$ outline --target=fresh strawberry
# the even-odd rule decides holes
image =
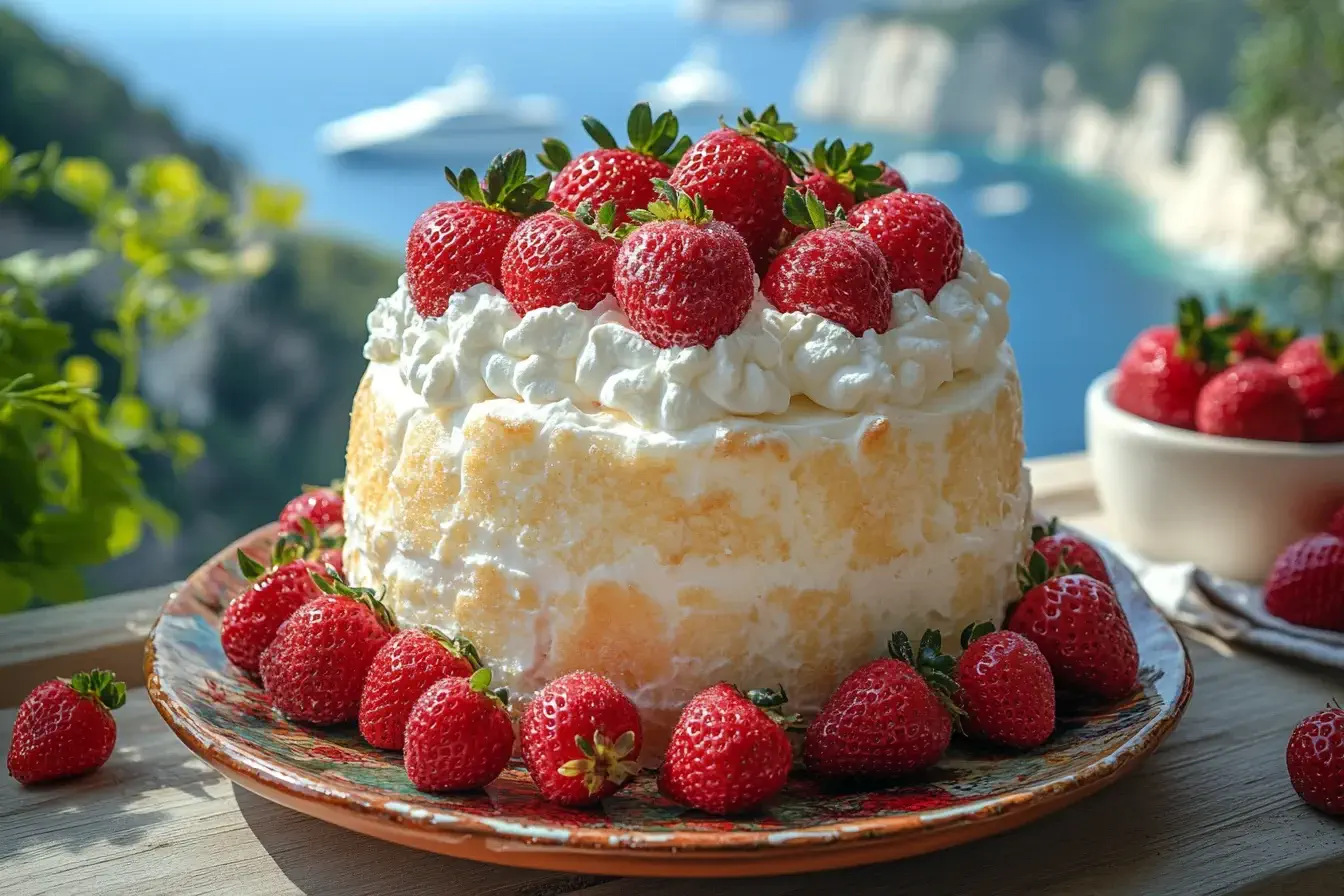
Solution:
[[[281,533],[301,534],[304,530],[300,520],[308,519],[319,533],[343,531],[343,498],[341,492],[332,487],[307,488],[298,496],[290,500],[285,506],[279,516],[280,529]]]
[[[810,772],[824,777],[884,780],[915,772],[934,765],[946,750],[952,737],[953,715],[959,711],[953,701],[955,659],[941,653],[941,635],[935,629],[924,633],[917,654],[904,632],[896,632],[887,644],[890,657],[871,661],[851,673],[833,693],[806,732],[803,758]]]
[[[888,186],[900,191],[906,191],[909,189],[906,181],[899,171],[884,161],[879,161],[877,165],[879,169],[879,174],[877,178],[877,182],[883,185]]]
[[[1111,395],[1112,402],[1122,410],[1151,421],[1185,429],[1195,429],[1195,409],[1200,392],[1211,376],[1226,365],[1228,351],[1225,330],[1208,327],[1202,302],[1195,296],[1186,296],[1177,303],[1177,324],[1152,327],[1140,333],[1130,345],[1121,359]]]
[[[778,310],[815,313],[843,326],[858,337],[868,330],[884,333],[891,325],[892,303],[886,260],[872,238],[845,223],[842,210],[833,224],[815,194],[809,192],[806,199],[790,187],[785,196],[786,216],[802,233],[775,258],[761,284],[762,293]]]
[[[614,263],[621,244],[614,230],[615,206],[610,200],[595,213],[585,199],[574,212],[553,210],[528,218],[515,230],[506,247],[501,268],[504,292],[517,313],[521,316],[535,309],[572,303],[585,310],[590,309],[612,292]]]
[[[303,604],[282,625],[271,643],[261,655],[260,667],[261,679],[275,706],[292,719],[322,726],[356,720],[367,669],[396,628],[394,616],[368,589],[351,588],[339,577],[313,576],[324,594]]]
[[[787,697],[783,690],[753,690],[745,694],[729,683],[719,683],[697,693],[683,710],[673,730],[658,780],[660,792],[675,802],[716,815],[732,815],[747,812],[774,796],[785,785],[792,763],[792,749],[784,728],[797,720],[779,714]]]
[[[382,645],[368,667],[363,686],[358,712],[359,729],[364,740],[372,746],[390,750],[402,750],[407,720],[416,701],[432,684],[446,677],[468,678],[482,665],[473,645],[465,639],[450,637],[433,626],[419,626],[398,631]]]
[[[841,139],[830,142],[822,140],[816,144],[808,161],[807,174],[797,182],[797,191],[803,194],[814,193],[828,213],[834,213],[838,208],[848,212],[857,202],[892,191],[895,187],[879,181],[884,170],[866,161],[872,151],[872,143],[858,143],[847,149]],[[788,237],[792,238],[810,229],[790,219],[786,221],[785,230]]]
[[[1344,346],[1336,332],[1328,331],[1322,335],[1297,339],[1285,348],[1277,359],[1278,368],[1287,378],[1305,413],[1305,440],[1311,442],[1344,442]]]
[[[582,670],[561,676],[545,685],[525,709],[520,724],[521,752],[530,774],[546,799],[567,806],[593,805],[627,785],[640,770],[636,760],[642,747],[642,724],[635,704],[608,679]]]
[[[324,572],[324,568],[307,559],[287,559],[282,549],[274,552],[271,567],[267,569],[240,549],[237,553],[238,566],[252,585],[232,600],[221,617],[220,634],[223,651],[230,661],[244,671],[253,674],[259,673],[262,654],[271,643],[284,622],[303,604],[322,595],[312,576]]]
[[[641,102],[633,108],[627,120],[628,147],[620,147],[610,131],[597,119],[585,115],[582,126],[600,147],[571,158],[569,147],[553,137],[543,141],[543,151],[537,157],[541,164],[556,174],[547,198],[559,209],[574,212],[586,201],[592,209],[614,202],[616,222],[626,221],[629,210],[645,207],[656,198],[652,182],[654,178],[667,179],[691,143],[689,136],[678,137],[679,123],[672,111],[665,111],[654,121],[648,103]]]
[[[343,577],[345,573],[343,563],[343,557],[341,548],[331,548],[320,551],[317,562],[324,570],[334,570],[335,573]]]
[[[1113,588],[1113,584],[1103,558],[1091,544],[1076,535],[1058,532],[1058,520],[1053,518],[1044,526],[1033,526],[1031,536],[1033,543],[1032,550],[1041,554],[1051,569],[1066,567],[1068,572],[1081,572]]]
[[[782,208],[784,191],[792,182],[794,175],[803,176],[803,160],[788,144],[796,135],[795,125],[780,121],[773,105],[766,108],[759,119],[748,109],[744,109],[734,129],[725,126],[706,135],[688,149],[677,164],[667,181],[677,189],[701,200],[714,214],[715,219],[736,229],[746,242],[754,265],[764,267],[785,224]]]
[[[550,185],[550,174],[529,178],[526,173],[526,156],[520,149],[491,160],[483,187],[473,169],[465,168],[457,175],[445,167],[445,179],[465,198],[461,201],[437,203],[422,213],[411,228],[406,247],[406,276],[413,303],[423,317],[438,317],[446,311],[451,295],[481,283],[502,288],[501,263],[507,243],[522,219],[550,208],[545,196]]]
[[[514,746],[514,734],[507,706],[508,695],[504,689],[490,691],[491,671],[481,667],[468,678],[449,677],[432,684],[415,703],[406,725],[404,759],[407,774],[416,789],[428,792],[462,791],[482,788],[496,779],[508,764]]]
[[[1287,442],[1301,442],[1305,431],[1305,414],[1303,406],[1290,384],[1287,376],[1272,362],[1258,358],[1240,362],[1211,378],[1200,392],[1195,409],[1195,426],[1202,433],[1238,438]]]
[[[1327,708],[1308,717],[1297,725],[1291,735],[1286,752],[1286,762],[1292,787],[1306,803],[1324,812],[1335,815],[1344,815],[1344,709],[1332,701]]]
[[[1019,577],[1025,593],[1011,613],[1006,628],[1025,636],[1036,644],[1049,662],[1057,687],[1094,695],[1110,700],[1118,700],[1132,693],[1138,686],[1138,651],[1132,632],[1115,594],[1108,585],[1082,573],[1055,575],[1041,554],[1033,552],[1027,564],[1019,567]]]
[[[1021,749],[1038,747],[1049,738],[1055,726],[1055,687],[1050,665],[1041,651],[1031,640],[1013,631],[995,631],[991,622],[966,627],[962,635],[963,652],[957,662],[956,675],[958,686],[956,701],[963,712],[962,726],[970,736]]]
[[[755,289],[751,258],[743,238],[732,228],[714,219],[699,198],[694,199],[659,180],[655,183],[665,199],[629,213],[640,225],[624,239],[615,263],[614,293],[621,308],[629,318],[632,328],[657,347],[712,346],[717,339],[736,330],[749,310]]]
[[[53,679],[40,684],[30,692],[20,705],[15,718],[7,761],[9,775],[25,785],[86,774],[102,766],[114,750],[117,731],[111,712],[124,704],[126,691],[124,683],[115,680],[113,673],[96,669],[88,673],[75,674],[70,680]]]
[[[1344,540],[1326,532],[1306,537],[1286,547],[1275,560],[1264,589],[1264,605],[1268,612],[1292,624],[1344,632]]]
[[[958,276],[964,252],[964,239],[961,225],[948,207],[930,194],[894,191],[857,204],[848,216],[849,223],[871,236],[881,249],[889,264],[892,290],[919,289],[926,302],[933,302],[942,287]]]

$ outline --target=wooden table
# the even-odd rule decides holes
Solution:
[[[1109,894],[1338,894],[1344,891],[1344,826],[1303,806],[1287,782],[1283,753],[1291,726],[1334,694],[1344,697],[1344,675],[1234,651],[1202,636],[1186,633],[1196,669],[1196,690],[1185,719],[1163,747],[1135,773],[1089,800],[1015,832],[897,864],[816,875],[724,882],[616,879],[506,869],[435,856],[365,838],[269,803],[226,782],[175,739],[137,685],[118,714],[119,740],[115,756],[95,775],[59,787],[24,789],[8,778],[0,782],[0,892],[7,894],[325,894],[403,893],[622,896],[633,893],[666,894],[958,893]],[[139,646],[167,587],[74,606],[0,618],[0,707],[0,738],[6,751],[16,702],[40,678],[70,673],[98,661],[139,683]],[[1092,531],[1104,531],[1084,458],[1069,456],[1033,463],[1038,507]]]

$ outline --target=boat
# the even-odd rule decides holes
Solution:
[[[677,7],[678,14],[683,19],[702,24],[709,23],[756,30],[774,31],[787,27],[796,17],[795,3],[790,0],[680,0]]]
[[[734,101],[736,87],[728,76],[718,65],[717,51],[712,45],[698,44],[692,48],[690,55],[673,67],[661,81],[640,85],[638,98],[648,102],[654,110],[670,109],[680,115],[702,113],[718,114],[727,111]]]
[[[901,155],[894,163],[897,169],[907,181],[913,185],[934,185],[955,183],[960,177],[962,172],[962,163],[957,155],[948,151],[910,151]]]
[[[491,144],[508,145],[537,141],[555,130],[559,118],[557,104],[551,97],[542,95],[503,96],[494,88],[484,67],[468,66],[440,86],[431,87],[392,105],[367,110],[323,125],[316,134],[320,151],[333,156],[370,156],[407,159],[442,158],[444,154],[483,148]]]

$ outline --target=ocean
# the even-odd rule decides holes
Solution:
[[[639,84],[659,80],[697,45],[714,47],[721,67],[739,87],[738,106],[776,103],[789,118],[796,78],[826,24],[813,22],[769,32],[706,25],[679,18],[675,3],[646,0],[570,0],[566,2],[385,0],[377,5],[351,0],[195,0],[191,4],[166,0],[23,0],[15,5],[53,37],[69,42],[125,77],[140,97],[165,106],[191,133],[225,144],[264,177],[292,182],[306,190],[308,222],[398,249],[417,214],[432,202],[455,197],[442,178],[442,164],[485,166],[490,154],[394,168],[339,164],[317,152],[313,133],[327,121],[398,100],[444,80],[462,64],[482,64],[507,94],[546,93],[558,100],[565,125],[557,135],[579,151],[590,144],[578,124],[582,114],[596,115],[620,137]],[[1091,379],[1114,364],[1135,331],[1169,316],[1173,300],[1184,290],[1221,288],[1226,277],[1169,254],[1146,235],[1143,209],[1110,185],[1080,180],[1044,160],[998,161],[970,142],[921,144],[897,136],[799,120],[803,148],[822,135],[874,141],[878,157],[893,159],[910,150],[954,151],[962,163],[957,181],[926,186],[957,212],[970,244],[1012,283],[1012,336],[1025,390],[1027,444],[1033,456],[1083,448],[1083,394]],[[1005,183],[1021,184],[1031,201],[1015,215],[984,215],[975,200],[982,187]],[[682,122],[694,137],[713,127],[712,117]]]

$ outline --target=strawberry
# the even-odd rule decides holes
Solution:
[[[620,147],[608,129],[597,119],[585,115],[582,126],[600,147],[571,158],[569,147],[555,138],[543,140],[543,152],[536,156],[543,166],[556,174],[547,197],[558,209],[576,212],[585,200],[593,209],[614,202],[615,221],[624,222],[630,210],[645,207],[657,198],[652,183],[655,178],[666,179],[691,144],[689,136],[678,137],[679,123],[672,111],[665,111],[654,121],[648,103],[641,102],[632,109],[627,120],[628,147]]]
[[[1023,635],[1035,643],[1049,662],[1057,687],[1095,695],[1108,700],[1118,700],[1132,693],[1138,686],[1138,651],[1133,635],[1115,594],[1108,585],[1082,573],[1055,575],[1041,554],[1033,552],[1026,565],[1019,566],[1018,574],[1025,594],[1010,614],[1006,628]]]
[[[1105,563],[1095,548],[1085,540],[1075,535],[1058,532],[1058,520],[1054,517],[1044,526],[1033,526],[1031,536],[1033,543],[1032,550],[1042,555],[1050,569],[1066,568],[1068,572],[1081,572],[1109,586],[1114,587]]]
[[[854,207],[848,219],[851,224],[872,237],[881,249],[889,264],[892,290],[919,289],[926,302],[933,302],[942,287],[958,276],[964,251],[964,239],[961,225],[948,207],[930,194],[894,191],[860,203]]]
[[[884,161],[879,161],[877,165],[879,169],[879,174],[877,178],[878,183],[894,188],[894,190],[905,191],[909,189],[906,181],[900,173],[893,167]]]
[[[797,192],[804,194],[813,192],[828,212],[833,213],[839,208],[847,212],[856,202],[892,191],[895,186],[882,183],[880,178],[884,170],[866,161],[873,148],[871,143],[860,143],[846,148],[842,140],[829,141],[821,140],[815,146],[809,158],[806,176],[797,181]],[[789,219],[785,226],[786,235],[791,238],[809,229]]]
[[[1291,734],[1286,753],[1286,763],[1293,788],[1306,803],[1324,812],[1335,815],[1344,815],[1344,709],[1332,701],[1326,709],[1309,716],[1297,725]]]
[[[404,757],[406,773],[417,789],[428,792],[460,791],[483,788],[497,778],[508,764],[515,744],[512,723],[507,710],[508,694],[504,689],[490,691],[491,673],[488,668],[479,668],[469,678],[447,677],[431,685],[416,702],[406,723]]]
[[[358,718],[360,734],[370,746],[397,751],[403,748],[406,722],[416,701],[432,684],[446,677],[468,678],[482,665],[473,644],[462,638],[452,638],[433,626],[420,626],[401,630],[392,635],[377,652],[367,670],[359,703]]]
[[[781,716],[781,708],[788,698],[781,686],[777,692],[762,688],[745,694],[726,681],[700,691],[684,708],[672,732],[658,780],[660,791],[672,801],[716,815],[733,815],[749,811],[774,796],[785,785],[792,763],[792,749],[784,728],[797,722],[794,717]]]
[[[1287,442],[1301,442],[1305,429],[1305,412],[1286,375],[1272,362],[1258,358],[1240,362],[1211,378],[1200,392],[1195,409],[1195,422],[1197,430],[1208,434],[1239,438]]]
[[[706,135],[689,147],[667,181],[677,189],[703,201],[718,220],[736,229],[746,242],[754,265],[764,267],[785,224],[782,206],[784,191],[792,183],[793,175],[804,176],[803,160],[787,143],[796,136],[796,128],[790,123],[780,121],[775,107],[771,104],[758,119],[750,109],[744,109],[735,128],[724,126]]]
[[[392,613],[367,589],[352,588],[338,577],[316,576],[312,577],[324,594],[303,604],[282,625],[271,643],[261,655],[260,667],[261,679],[275,706],[293,720],[325,726],[357,719],[366,670],[397,627]]]
[[[917,654],[904,632],[895,632],[887,644],[890,657],[871,661],[851,673],[833,693],[806,732],[803,757],[807,767],[813,774],[833,778],[888,779],[926,769],[939,761],[952,739],[953,715],[959,712],[952,698],[957,685],[951,676],[956,662],[941,652],[941,636],[935,629],[925,632]]]
[[[240,549],[237,553],[238,566],[252,585],[232,600],[221,617],[220,634],[223,651],[230,661],[244,671],[253,674],[259,673],[262,654],[271,643],[284,622],[303,604],[322,595],[312,576],[325,570],[317,564],[304,558],[288,559],[281,542],[277,542],[269,570]]]
[[[506,246],[501,266],[504,292],[517,313],[521,315],[538,308],[572,303],[585,310],[590,309],[611,293],[614,263],[621,244],[613,229],[616,207],[609,199],[595,214],[585,198],[574,212],[553,210],[529,218],[520,224]]]
[[[94,771],[105,763],[114,749],[117,731],[111,712],[124,704],[126,691],[124,683],[115,680],[113,673],[96,669],[88,673],[78,673],[69,680],[53,679],[40,684],[30,692],[20,705],[14,723],[7,761],[8,774],[25,785],[81,775]]]
[[[1304,409],[1305,415],[1305,440],[1311,442],[1344,442],[1344,347],[1337,333],[1328,330],[1322,335],[1297,339],[1287,346],[1278,357],[1277,364]]]
[[[957,662],[956,675],[958,686],[956,701],[964,714],[961,725],[970,736],[1021,749],[1032,749],[1044,743],[1052,734],[1055,723],[1055,687],[1050,665],[1041,651],[1031,640],[1013,631],[996,631],[990,622],[967,626],[961,637],[963,652]]]
[[[515,150],[494,158],[487,169],[483,187],[473,169],[465,168],[457,175],[445,167],[445,179],[464,197],[463,201],[436,203],[419,216],[411,228],[406,247],[406,276],[413,303],[423,317],[439,317],[446,311],[451,295],[481,283],[502,288],[501,264],[505,247],[522,219],[551,207],[545,197],[550,184],[550,174],[529,178],[526,173],[526,157],[522,150]]]
[[[1202,302],[1195,296],[1187,296],[1178,301],[1177,324],[1152,327],[1140,333],[1122,356],[1110,398],[1119,409],[1148,420],[1185,429],[1195,429],[1195,409],[1200,392],[1211,376],[1227,364],[1226,330],[1208,327]]]
[[[304,530],[300,521],[307,518],[315,529],[323,533],[343,531],[343,498],[340,491],[333,487],[305,487],[304,491],[286,504],[279,516],[280,529],[282,533],[301,534]]]
[[[1326,527],[1325,531],[1344,540],[1344,505],[1340,505],[1333,513]]]
[[[661,180],[655,182],[665,199],[629,213],[640,225],[625,238],[615,262],[614,291],[619,305],[629,318],[632,327],[657,347],[712,346],[717,339],[737,329],[750,308],[755,288],[751,259],[745,242],[734,229],[714,219],[700,198],[693,199]]]
[[[832,224],[821,202],[814,193],[808,192],[805,199],[794,188],[788,188],[784,201],[786,217],[799,228],[801,235],[781,251],[771,264],[761,284],[761,292],[778,310],[816,313],[842,326],[858,337],[870,329],[883,334],[891,326],[892,300],[886,261],[881,251],[870,237],[844,223],[843,210],[838,210],[836,222]]]
[[[640,770],[636,760],[642,747],[642,724],[634,703],[605,677],[578,670],[547,683],[528,705],[520,722],[521,752],[530,774],[546,799],[567,806],[593,805],[628,784]]]
[[[1315,628],[1344,631],[1344,540],[1327,532],[1306,537],[1286,547],[1275,560],[1264,589],[1264,605],[1268,612],[1290,623]]]

